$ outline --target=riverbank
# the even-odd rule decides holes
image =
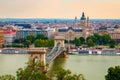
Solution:
[[[72,49],[67,53],[74,54],[81,54],[94,55],[120,55],[120,51],[114,48],[108,48],[100,49],[88,48],[84,48],[80,49],[82,48],[78,48],[76,49]]]

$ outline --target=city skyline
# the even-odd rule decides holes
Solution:
[[[85,11],[85,15],[90,17],[91,18],[108,18],[106,19],[113,18],[120,18],[119,13],[120,15],[119,7],[120,9],[120,1],[118,0],[99,0],[101,1],[95,0],[88,0],[90,1],[84,0],[9,0],[11,1],[5,0],[0,0],[0,8],[1,12],[0,14],[0,18],[74,18],[76,15],[79,19],[81,16],[83,11],[84,13]]]

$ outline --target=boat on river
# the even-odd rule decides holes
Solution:
[[[87,50],[79,50],[79,54],[89,54],[89,51]]]
[[[79,54],[79,51],[75,49],[74,50],[67,52],[70,54]]]

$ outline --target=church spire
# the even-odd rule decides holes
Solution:
[[[82,14],[81,20],[86,20],[86,18],[84,12]]]
[[[89,17],[87,15],[87,27],[89,27]]]
[[[75,24],[77,21],[77,17],[75,15]]]
[[[78,24],[77,20],[77,17],[75,15],[74,27],[75,28],[76,28]]]
[[[82,17],[85,17],[84,12],[82,13]]]

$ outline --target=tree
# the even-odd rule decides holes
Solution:
[[[65,43],[68,43],[68,40],[64,40]]]
[[[68,41],[71,43],[69,44],[74,44],[74,41],[72,40]]]
[[[36,41],[35,39],[35,45],[34,43],[35,47],[53,47],[54,45],[54,40],[53,39],[43,40],[39,39],[41,40],[37,39]]]
[[[89,39],[87,43],[88,47],[93,47],[95,45],[93,41],[90,39]]]
[[[15,76],[7,74],[8,75],[4,75],[0,76],[0,80],[16,80]]]
[[[80,39],[82,45],[83,44],[85,43],[85,38],[83,37],[78,38]]]
[[[24,39],[22,38],[18,39],[15,39],[14,42],[17,43],[23,43],[24,41]]]
[[[41,71],[37,69],[38,70],[33,70],[27,67],[27,68],[24,69],[20,68],[18,69],[17,74],[17,80],[47,80],[47,76],[41,72]]]
[[[31,43],[31,41],[30,40],[26,40],[26,43],[25,43],[28,48]]]
[[[54,40],[52,39],[48,39],[47,42],[48,46],[47,44],[47,47],[53,47],[54,45]]]
[[[19,39],[15,39],[14,41],[15,43],[19,43]]]
[[[42,34],[38,34],[36,37],[36,39],[39,39],[44,40],[49,39]]]
[[[115,44],[115,41],[113,39],[112,40],[109,34],[105,34],[101,35],[97,34],[93,34],[95,35],[89,36],[87,39],[87,43],[90,38],[94,43],[94,45],[110,45],[113,44],[111,45]]]
[[[115,45],[111,44],[110,43],[109,48],[115,48]]]
[[[28,63],[27,67],[23,69],[24,68],[19,68],[16,73],[17,73],[17,80],[47,80],[47,76],[38,68],[42,65],[41,64],[39,61],[33,62],[31,58],[30,58],[28,62]]]
[[[57,80],[85,80],[82,74],[77,74],[79,75],[75,74],[72,75],[70,70],[66,70],[62,68],[58,68],[58,69],[55,73],[55,78],[56,76]]]
[[[112,38],[108,35],[110,34],[104,34],[103,33],[102,38],[103,45],[109,44],[109,43],[111,39]]]
[[[105,80],[120,80],[120,66],[114,66],[116,67],[111,67],[108,69],[108,73],[105,77]]]
[[[96,44],[100,44],[101,40],[101,35],[100,35],[96,33],[94,34],[95,40],[93,40]]]
[[[75,46],[81,46],[81,42],[79,38],[75,38],[74,42],[75,44]]]
[[[35,39],[35,36],[33,35],[28,35],[26,39],[27,40],[31,41],[31,43],[34,43]]]
[[[115,40],[111,39],[109,42],[109,44],[111,44],[115,45],[116,44]]]
[[[87,37],[86,41],[87,43],[90,38],[94,43],[98,44],[97,43],[97,40],[95,36],[93,35],[88,37]]]
[[[109,43],[109,47],[111,48],[115,48],[115,43],[116,45],[115,40],[111,39]]]
[[[36,47],[40,47],[40,40],[38,39],[36,40],[35,41],[34,46]]]

